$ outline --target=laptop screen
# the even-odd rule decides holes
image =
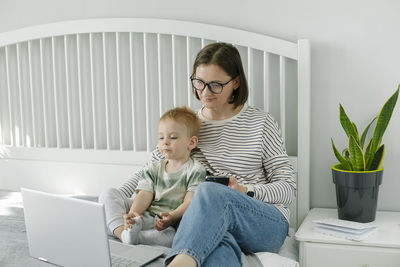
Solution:
[[[103,204],[95,202],[21,188],[24,210],[24,214],[29,246],[30,255],[41,260],[64,266],[93,266],[106,267],[111,266],[110,248],[105,221],[105,216]],[[164,250],[148,247],[132,246],[119,243],[114,245],[121,253],[123,248],[131,250],[123,254],[135,256],[139,262],[148,262],[158,257],[163,254]]]

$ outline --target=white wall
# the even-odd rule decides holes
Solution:
[[[346,141],[338,120],[338,106],[340,101],[351,118],[362,129],[378,111],[386,100],[395,90],[400,82],[400,17],[397,13],[400,9],[400,0],[351,0],[324,1],[318,0],[291,1],[255,0],[242,1],[236,0],[206,0],[200,1],[166,0],[117,0],[71,0],[67,1],[45,0],[38,1],[22,0],[0,0],[0,32],[11,30],[26,26],[65,20],[104,17],[151,17],[186,20],[227,26],[244,29],[294,41],[301,37],[310,39],[312,46],[312,129],[311,203],[312,207],[335,207],[335,193],[330,171],[330,167],[335,161],[330,145],[330,138],[333,137],[339,147],[343,147]],[[398,104],[383,141],[386,145],[385,170],[383,183],[380,189],[378,208],[384,210],[400,210],[400,175],[396,167],[400,158],[400,145],[395,136],[400,136],[400,104]]]

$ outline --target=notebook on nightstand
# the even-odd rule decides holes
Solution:
[[[322,219],[313,221],[315,224],[314,231],[320,233],[338,237],[357,241],[361,241],[367,238],[377,230],[377,228],[375,225],[368,223],[361,223],[344,220],[328,218],[329,219]]]

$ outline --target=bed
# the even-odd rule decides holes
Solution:
[[[310,136],[310,45],[308,40],[303,39],[293,42],[242,30],[219,26],[182,21],[136,18],[108,18],[60,22],[30,27],[0,34],[0,188],[2,192],[0,215],[4,220],[21,219],[18,201],[10,200],[10,196],[18,198],[19,187],[26,187],[50,192],[95,197],[104,189],[111,186],[117,187],[148,160],[157,142],[156,129],[159,116],[172,107],[185,105],[197,110],[201,104],[191,95],[189,78],[194,57],[201,48],[211,42],[228,42],[234,44],[241,54],[249,84],[250,92],[248,104],[270,112],[280,124],[288,153],[295,169],[298,189],[296,201],[291,205],[290,229],[293,235],[309,210]],[[266,267],[269,259],[278,256],[275,266],[285,266],[279,259],[294,258],[298,255],[294,239],[289,236],[280,256],[260,253],[258,257]],[[0,261],[6,263],[7,254]],[[28,246],[25,242],[15,246]],[[294,247],[286,252],[286,247]]]

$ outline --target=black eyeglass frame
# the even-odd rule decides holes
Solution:
[[[190,78],[192,86],[195,90],[199,91],[203,91],[206,87],[207,86],[211,93],[212,92],[214,94],[221,94],[223,90],[224,86],[225,86],[237,77],[238,76],[235,76],[225,83],[212,82],[208,83],[204,82],[203,80],[191,77]],[[202,82],[204,85],[202,89],[200,89],[194,86],[193,81],[195,81],[196,80]],[[215,92],[212,88],[210,84],[216,84],[222,87],[220,92]]]

